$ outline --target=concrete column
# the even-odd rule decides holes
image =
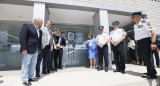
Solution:
[[[34,5],[33,16],[33,20],[38,17],[43,19],[43,23],[42,27],[44,27],[47,20],[49,20],[49,14],[50,14],[48,9],[45,4],[46,3],[41,3],[35,2]]]
[[[93,17],[94,23],[93,31],[94,33],[95,38],[98,33],[99,35],[98,27],[99,25],[103,25],[104,27],[104,32],[109,34],[109,24],[108,15],[108,11],[106,10],[101,10],[101,9],[96,13],[95,14]],[[111,57],[112,59],[111,54],[111,47],[109,42],[108,45],[108,54],[109,64],[109,68],[112,68],[112,60]]]

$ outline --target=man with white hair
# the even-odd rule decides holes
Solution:
[[[35,80],[34,77],[35,65],[36,67],[38,53],[41,48],[41,39],[42,33],[40,29],[38,28],[41,28],[43,21],[41,18],[35,18],[33,24],[23,24],[23,25],[20,32],[20,37],[19,35],[20,40],[18,41],[20,41],[21,49],[20,49],[23,55],[22,60],[21,75],[22,80],[23,84],[27,86],[31,85],[30,81],[34,81]]]

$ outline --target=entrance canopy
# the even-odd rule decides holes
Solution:
[[[93,17],[95,14],[99,9],[103,9],[108,10],[109,27],[113,25],[111,24],[113,20],[119,20],[120,22],[120,27],[121,27],[125,26],[131,22],[130,16],[130,12],[136,11],[140,11],[135,9],[130,9],[121,7],[104,5],[100,4],[89,3],[80,1],[66,0],[45,0],[11,0],[13,1],[7,0],[1,0],[0,3],[1,3],[0,8],[1,13],[0,16],[0,20],[9,20],[28,21],[32,21],[33,15],[30,14],[33,14],[33,8],[34,2],[44,2],[49,10],[50,16],[49,14],[49,19],[53,21],[54,23],[59,24],[79,25],[89,26],[93,26]],[[143,13],[145,13],[144,11]]]

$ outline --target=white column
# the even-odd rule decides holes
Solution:
[[[94,22],[94,29],[93,30],[95,38],[98,33],[99,33],[98,28],[99,25],[103,25],[104,27],[104,32],[109,34],[109,24],[108,15],[108,11],[106,10],[99,10],[94,16],[93,18]],[[111,57],[112,59],[111,54],[111,47],[109,42],[108,45],[108,56],[109,64],[109,68],[112,68],[112,60]]]
[[[44,27],[46,22],[47,19],[48,21],[49,17],[49,12],[48,7],[47,9],[45,3],[41,3],[35,2],[34,5],[33,16],[33,20],[38,17],[38,18],[42,18],[43,19],[43,23],[42,27]]]

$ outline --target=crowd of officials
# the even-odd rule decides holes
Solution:
[[[40,70],[42,70],[42,74],[47,74],[51,72],[49,71],[57,71],[58,69],[62,69],[62,62],[63,48],[65,48],[66,44],[64,37],[65,37],[65,32],[61,32],[60,36],[57,36],[59,32],[58,28],[54,28],[53,32],[51,29],[52,25],[52,21],[48,20],[46,23],[45,27],[41,27],[44,21],[40,18],[35,18],[33,24],[23,24],[22,28],[20,32],[20,39],[21,51],[23,55],[22,60],[21,75],[22,81],[24,85],[31,85],[31,81],[35,81],[34,75],[37,77],[41,77]],[[116,68],[113,72],[120,72],[125,75],[125,58],[124,45],[124,41],[127,35],[124,29],[119,27],[120,22],[118,21],[113,21],[112,24],[114,29],[109,34],[105,32],[104,31],[105,26],[101,25],[98,27],[99,31],[99,33],[95,39],[92,34],[88,34],[88,38],[89,38],[86,44],[88,46],[88,50],[90,62],[90,68],[96,68],[96,60],[98,57],[97,71],[103,70],[108,73],[108,67],[109,63],[108,58],[108,45],[109,41],[111,43],[111,47],[113,51]],[[159,68],[159,57],[158,52],[159,50],[156,45],[156,33],[152,27],[150,22],[148,20],[144,19],[141,18],[141,13],[143,12],[132,12],[131,15],[132,21],[135,22],[134,28],[135,42],[132,37],[133,36],[128,36],[128,50],[131,57],[131,63],[133,64],[137,64],[137,59],[135,55],[135,49],[137,49],[138,58],[140,58],[139,62],[142,63],[142,59],[147,68],[147,73],[144,73],[144,78],[152,79],[156,79],[157,77],[157,72],[156,72],[153,60],[153,54],[155,55],[157,68],[158,66]],[[42,69],[40,69],[40,67],[41,63],[42,61]],[[52,65],[53,61],[54,59],[54,66]],[[103,68],[103,61],[105,66]],[[59,61],[57,65],[57,60]],[[36,71],[36,74],[33,73]]]

